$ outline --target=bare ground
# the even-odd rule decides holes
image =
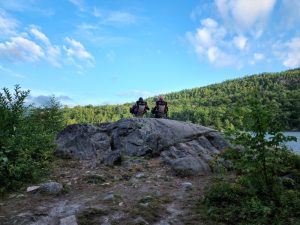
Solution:
[[[60,182],[64,185],[64,193],[54,196],[44,195],[40,193],[26,193],[26,191],[21,191],[18,193],[13,193],[0,200],[0,224],[7,225],[43,225],[47,224],[52,225],[90,224],[113,225],[149,224],[164,225],[204,224],[200,217],[194,209],[203,195],[203,189],[211,178],[207,176],[193,177],[180,177],[175,175],[168,166],[162,163],[159,158],[155,158],[148,160],[140,158],[128,158],[121,166],[107,167],[103,165],[86,161],[81,162],[68,160],[59,160],[54,163],[49,180]],[[192,183],[192,190],[189,184],[183,184],[186,182]]]

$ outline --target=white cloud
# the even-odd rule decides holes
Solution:
[[[221,26],[214,20],[210,18],[206,18],[201,21],[201,27],[197,28],[195,35],[191,32],[187,32],[186,36],[188,40],[192,45],[194,49],[198,56],[207,58],[210,63],[217,66],[223,66],[232,64],[235,58],[223,50],[226,49],[230,46],[224,41],[227,33],[225,28]]]
[[[246,46],[247,42],[247,38],[245,36],[241,35],[234,37],[233,42],[236,47],[241,50],[243,50]]]
[[[219,0],[215,0],[215,3],[220,14],[229,26],[233,25],[237,28],[241,30],[251,30],[254,26],[256,30],[257,29],[261,29],[270,14],[275,6],[276,0]]]
[[[66,36],[65,40],[68,44],[68,46],[63,46],[64,51],[67,56],[68,60],[77,68],[77,73],[81,75],[85,73],[87,68],[93,67],[95,62],[94,58],[91,53],[89,53],[81,43],[71,38],[67,37]]]
[[[272,46],[273,54],[281,61],[283,65],[289,68],[295,68],[300,66],[300,37],[295,37],[286,42],[278,41]]]
[[[136,18],[133,14],[123,11],[116,11],[109,13],[104,20],[104,23],[119,25],[128,25],[136,23]]]
[[[98,26],[90,24],[84,23],[81,24],[77,26],[78,30],[81,30],[79,31],[85,32],[93,30],[98,30],[99,28]]]
[[[198,43],[199,44],[204,47],[208,47],[212,45],[214,43],[212,43],[213,41],[210,30],[209,30],[206,28],[200,28],[202,29],[197,29],[197,32],[195,36],[195,39]]]
[[[187,37],[192,44],[193,44],[195,48],[197,53],[201,53],[206,49],[213,46],[218,42],[222,40],[226,33],[226,31],[223,27],[219,27],[217,22],[210,18],[208,18],[201,21],[202,27],[198,28],[195,34],[193,34],[190,32],[187,33]]]
[[[26,101],[27,104],[33,105],[36,107],[47,106],[50,102],[50,100],[54,97],[60,104],[65,105],[73,105],[73,101],[69,96],[59,95],[61,96],[49,95],[43,95],[35,96],[29,95],[29,96]]]
[[[96,17],[102,17],[102,14],[98,8],[94,8],[92,14]]]
[[[282,12],[281,10],[282,15],[280,15],[280,19],[282,20],[285,27],[288,26],[290,27],[288,28],[293,28],[295,24],[296,26],[299,24],[300,16],[300,1],[298,0],[283,0],[282,3]]]
[[[283,65],[289,68],[295,68],[300,66],[300,38],[293,38],[293,39],[285,44],[287,51],[285,55],[285,59],[283,61]]]
[[[213,63],[217,60],[218,56],[219,54],[220,56],[220,50],[216,47],[210,47],[207,52],[208,58],[211,63]]]
[[[216,66],[222,67],[226,66],[233,65],[236,60],[233,56],[228,53],[227,53],[219,48],[215,46],[214,47],[210,47],[207,51],[207,53],[208,59],[210,63]]]
[[[63,46],[64,49],[68,57],[72,58],[76,58],[80,60],[94,61],[92,60],[94,60],[93,56],[89,53],[81,43],[71,38],[67,37],[65,39],[68,43],[70,47]]]
[[[8,16],[0,9],[0,36],[3,37],[11,35],[15,35],[16,34],[16,30],[18,26],[18,22],[14,19]]]
[[[267,27],[269,31],[273,29],[267,26],[267,22],[275,7],[276,0],[215,0],[210,4],[216,6],[210,15],[214,14],[215,16],[201,20],[201,25],[196,28],[194,32],[187,32],[186,35],[187,40],[192,44],[194,50],[200,58],[206,58],[208,62],[214,65],[233,66],[240,68],[249,63],[254,64],[265,59],[265,55],[257,51],[269,50],[277,37],[266,31]],[[203,9],[197,7],[191,14],[192,21],[199,16]],[[264,36],[272,35],[272,37],[267,40]],[[279,12],[277,8],[275,12]],[[268,59],[272,56],[268,55]]]
[[[30,31],[34,36],[45,44],[48,45],[50,45],[50,42],[46,35],[40,31],[36,27],[32,26],[30,29]]]
[[[210,18],[206,18],[205,20],[204,18],[201,22],[202,25],[208,28],[216,28],[218,27],[218,23],[214,20]]]
[[[41,60],[45,60],[50,64],[56,67],[60,67],[71,61],[79,71],[80,73],[84,73],[86,69],[94,65],[94,57],[85,48],[81,43],[71,38],[66,38],[65,41],[69,44],[65,46],[53,45],[47,35],[43,33],[39,27],[32,25],[23,28],[23,32],[19,27],[15,19],[7,16],[5,12],[0,9],[0,59],[2,59],[14,62],[19,61],[26,63],[35,63]],[[13,76],[17,76],[19,75],[7,70],[5,72]],[[61,56],[67,56],[67,60],[66,60]],[[4,71],[3,66],[0,70]],[[64,52],[60,51],[64,48]]]
[[[229,3],[232,3],[227,0],[215,0],[215,3],[218,10],[222,17],[227,20],[229,15],[227,14],[229,14],[229,10],[231,6],[230,7]]]
[[[49,45],[51,46],[48,46],[46,53],[47,54],[47,58],[46,58],[48,62],[52,65],[56,67],[61,67],[61,48],[59,46],[55,46]]]
[[[265,20],[272,10],[275,4],[276,0],[250,0],[252,1],[246,0],[237,0],[235,5],[233,8],[232,12],[234,17],[240,25],[246,28],[252,27],[256,22],[264,22],[261,20]]]
[[[20,36],[19,37],[15,37],[11,38],[11,41],[3,42],[5,43],[0,43],[0,57],[13,61],[17,59],[18,60],[26,62],[35,62],[39,60],[40,58],[44,57],[45,54],[42,48],[38,45],[32,41]]]
[[[45,51],[45,59],[52,65],[56,67],[61,67],[61,50],[59,46],[56,46],[52,45],[48,37],[43,33],[36,27],[32,25],[29,30],[30,33],[38,40],[42,42],[45,46],[44,45]]]
[[[253,65],[257,64],[256,63],[265,59],[265,55],[261,53],[256,52],[255,54],[254,52],[252,59],[250,60],[250,64]]]
[[[73,4],[77,7],[79,7],[77,8],[81,11],[86,11],[84,0],[69,0],[69,2]]]
[[[264,59],[264,54],[260,53],[254,53],[254,57],[253,55],[255,61],[259,61]]]
[[[38,90],[30,90],[30,94],[26,101],[27,104],[32,104],[37,107],[44,106],[48,104],[51,99],[51,98],[55,97],[55,99],[59,101],[61,105],[68,105],[73,106],[74,104],[73,98],[69,95],[63,92],[58,91]]]

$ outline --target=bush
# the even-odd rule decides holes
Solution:
[[[62,115],[57,102],[53,98],[48,105],[40,108],[35,108],[31,106],[25,106],[25,99],[29,96],[29,91],[21,91],[19,86],[16,86],[12,95],[7,88],[3,88],[3,92],[0,92],[0,179],[0,194],[12,190],[17,190],[25,183],[31,183],[36,181],[47,172],[47,166],[52,156],[52,152],[54,147],[54,139],[57,132],[62,129],[63,125]]]
[[[233,137],[232,142],[242,147],[238,150],[230,149],[226,150],[221,156],[226,160],[231,160],[233,171],[234,169],[235,179],[219,179],[212,184],[210,188],[206,190],[204,202],[206,206],[206,211],[210,218],[218,223],[233,224],[297,224],[300,219],[299,207],[300,209],[300,183],[299,156],[288,150],[283,143],[292,140],[296,139],[292,137],[285,137],[280,131],[281,126],[278,122],[278,105],[268,104],[262,103],[259,97],[249,99],[249,106],[244,112],[242,123],[244,125],[239,129],[234,131],[228,136]],[[218,162],[223,162],[219,158]],[[270,137],[266,138],[268,134]]]
[[[237,179],[235,182],[230,183],[226,181],[218,181],[213,183],[210,187],[206,189],[204,203],[206,208],[206,212],[210,219],[218,224],[220,223],[229,224],[251,224],[255,225],[260,224],[296,224],[300,217],[299,209],[300,207],[300,192],[296,190],[292,190],[282,189],[281,192],[277,192],[278,197],[278,201],[274,201],[270,196],[263,196],[256,192],[256,190]]]

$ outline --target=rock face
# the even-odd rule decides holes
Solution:
[[[208,164],[214,154],[220,153],[228,145],[220,133],[210,128],[198,125],[173,120],[148,118],[132,118],[130,119],[123,119],[113,123],[107,123],[94,126],[81,124],[71,125],[59,134],[56,141],[58,146],[56,151],[56,155],[80,160],[93,159],[99,160],[108,165],[112,165],[116,163],[120,163],[122,155],[133,156],[142,156],[146,155],[155,156],[161,156],[162,160],[164,161],[177,171],[186,174],[198,175],[210,173],[211,170]]]
[[[58,156],[76,159],[93,159],[101,157],[103,153],[110,150],[110,138],[107,133],[106,124],[98,125],[100,126],[95,126],[83,124],[75,124],[77,125],[72,125],[65,128],[58,136],[56,142],[58,145],[58,147],[55,154]]]

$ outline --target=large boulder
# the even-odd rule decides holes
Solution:
[[[123,119],[113,123],[108,123],[97,125],[78,124],[69,126],[58,135],[56,142],[58,146],[56,152],[57,155],[80,160],[91,159],[95,159],[110,165],[120,161],[120,155],[135,156],[142,156],[146,155],[155,156],[161,156],[162,160],[164,161],[177,171],[189,174],[206,174],[210,172],[209,162],[215,154],[219,153],[228,145],[220,133],[213,129],[202,126],[189,123],[165,119],[143,118],[132,118],[130,119]]]
[[[55,152],[56,155],[61,157],[68,158],[83,160],[84,159],[97,159],[101,158],[104,153],[110,150],[110,137],[107,133],[106,126],[108,124],[103,124],[96,126],[85,124],[76,124],[68,126],[57,136],[56,143],[58,147]]]

